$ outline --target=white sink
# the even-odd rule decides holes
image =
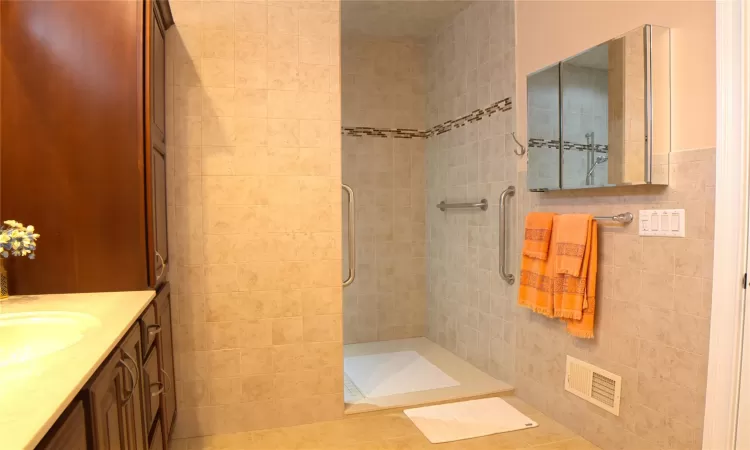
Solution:
[[[28,313],[16,313],[0,314],[0,368],[11,365],[24,363],[64,349],[80,341],[88,330],[101,325],[98,319],[88,314],[68,312],[30,312]]]

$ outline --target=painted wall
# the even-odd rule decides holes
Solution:
[[[716,138],[715,115],[715,1],[616,1],[516,0],[517,65],[516,112],[519,135],[526,137],[526,78],[527,74],[617,36],[647,23],[670,27],[672,32],[672,150],[677,151],[714,147]]]
[[[246,2],[172,2],[176,25],[167,32],[167,94],[170,251],[178,411],[175,437],[184,437],[237,432],[340,418],[343,414],[342,345],[339,30],[339,1],[279,3],[262,1]]]

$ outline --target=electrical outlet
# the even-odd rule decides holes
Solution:
[[[666,210],[639,210],[639,220],[638,218],[639,235],[646,236],[685,237],[685,209],[668,209]]]

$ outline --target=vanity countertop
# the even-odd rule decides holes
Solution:
[[[27,296],[12,297],[0,303],[0,319],[13,313],[54,312],[86,313],[100,323],[86,331],[78,342],[59,351],[31,360],[10,364],[0,365],[0,433],[3,449],[17,449],[34,448],[142,313],[155,295],[155,290],[141,291]],[[4,344],[0,341],[0,356]]]

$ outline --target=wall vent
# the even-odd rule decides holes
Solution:
[[[568,355],[566,363],[566,367],[565,390],[615,415],[619,416],[619,412],[621,389],[621,377],[586,362],[577,359]]]

